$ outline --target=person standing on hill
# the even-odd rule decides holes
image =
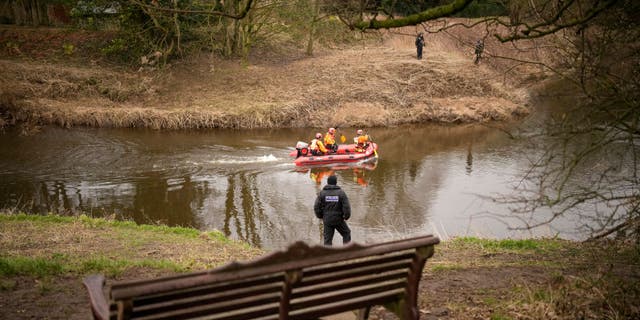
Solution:
[[[416,47],[417,51],[417,59],[420,60],[422,59],[422,55],[424,44],[425,46],[425,42],[422,31],[417,35],[415,42]]]
[[[323,220],[323,231],[324,245],[331,246],[335,230],[339,232],[343,240],[343,244],[348,244],[351,240],[351,231],[346,222],[350,218],[351,212],[350,204],[346,194],[337,184],[337,178],[334,174],[327,178],[327,183],[317,197],[314,204],[314,210],[316,217]]]
[[[482,54],[484,50],[484,42],[481,40],[477,40],[477,41],[474,48],[475,57],[474,64],[478,64],[481,58],[482,58]]]

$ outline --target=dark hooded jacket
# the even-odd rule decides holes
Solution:
[[[342,219],[347,220],[350,218],[351,212],[350,204],[348,198],[343,190],[339,186],[335,185],[327,184],[320,193],[319,193],[314,205],[314,210],[317,217],[323,219],[324,224],[331,224],[340,222]]]

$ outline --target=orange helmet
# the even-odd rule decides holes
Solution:
[[[362,129],[358,129],[357,131],[357,135],[362,135],[363,134],[363,130]]]
[[[334,134],[336,130],[335,128],[329,128],[328,132],[332,134]]]
[[[322,138],[322,134],[320,133],[316,133],[315,137],[317,138],[315,139],[321,139]]]

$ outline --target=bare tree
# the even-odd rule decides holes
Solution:
[[[509,205],[512,211],[519,214],[530,228],[549,223],[559,217],[568,216],[581,220],[581,226],[589,231],[592,238],[606,237],[614,234],[640,241],[640,173],[639,169],[640,139],[640,36],[639,2],[631,0],[513,0],[508,2],[510,13],[509,17],[486,17],[466,26],[487,25],[487,34],[503,43],[513,45],[522,41],[543,41],[551,59],[539,60],[508,56],[492,56],[525,64],[535,64],[559,76],[565,85],[576,89],[571,98],[571,106],[546,120],[544,125],[522,133],[532,147],[532,165],[515,188],[517,195],[496,199]],[[457,0],[407,16],[397,17],[386,8],[373,1],[346,1],[333,8],[350,27],[361,30],[399,27],[420,24],[429,30],[436,18],[450,16],[465,9],[471,1]],[[552,213],[544,220],[525,218],[535,216],[543,207]],[[457,25],[444,24],[432,32],[439,32]]]
[[[546,150],[532,161],[532,166],[516,189],[520,198],[502,199],[511,204],[513,211],[522,214],[533,214],[543,207],[549,209],[552,215],[527,227],[534,227],[564,216],[580,219],[581,225],[594,239],[614,235],[640,240],[640,173],[638,165],[640,148],[640,27],[637,17],[638,4],[633,1],[532,1],[523,19],[509,26],[511,31],[505,35],[496,34],[496,38],[504,42],[542,38],[555,44],[554,61],[543,64],[578,90],[572,98],[573,107],[569,107],[547,120],[542,130],[536,133],[526,132],[531,146]]]

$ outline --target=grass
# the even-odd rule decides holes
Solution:
[[[4,276],[31,275],[41,277],[60,274],[65,271],[66,268],[62,261],[55,259],[22,257],[0,257],[0,275]]]
[[[189,263],[178,263],[163,259],[115,259],[104,256],[83,257],[58,255],[53,255],[50,257],[38,257],[34,258],[21,256],[5,257],[0,257],[0,275],[5,277],[18,276],[31,276],[42,278],[49,276],[57,276],[65,274],[77,274],[102,273],[111,276],[118,276],[128,269],[135,268],[146,268],[163,270],[167,270],[175,272],[184,272],[190,269]]]
[[[0,240],[0,276],[32,276],[40,278],[51,276],[102,273],[112,276],[118,276],[131,269],[163,270],[169,272],[182,272],[215,267],[235,259],[249,259],[262,252],[244,243],[230,240],[218,231],[202,232],[190,228],[147,225],[138,225],[130,221],[118,221],[87,217],[83,215],[76,217],[66,217],[54,215],[29,215],[21,213],[9,214],[0,214],[0,232],[3,236]]]
[[[560,249],[566,241],[554,239],[524,239],[520,240],[512,239],[504,239],[500,240],[482,239],[474,237],[461,237],[452,239],[452,245],[462,247],[473,247],[490,252],[504,251],[519,252],[546,252]]]
[[[463,270],[471,268],[494,268],[535,266],[556,269],[563,268],[565,261],[565,257],[581,257],[583,252],[576,248],[576,243],[555,239],[524,239],[520,240],[508,239],[497,240],[493,239],[484,239],[473,237],[458,237],[441,243],[436,249],[436,255],[426,264],[430,271],[439,273]],[[456,251],[457,255],[449,254]]]

